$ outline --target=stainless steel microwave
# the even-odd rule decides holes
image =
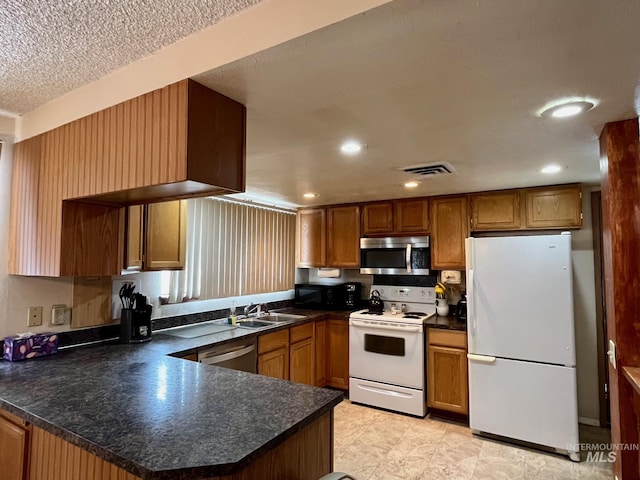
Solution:
[[[430,244],[428,235],[419,237],[401,237],[367,238],[360,238],[360,273],[369,274],[412,275],[429,275],[430,263]]]

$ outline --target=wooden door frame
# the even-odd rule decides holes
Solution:
[[[610,427],[609,395],[608,391],[609,387],[608,371],[606,353],[607,350],[606,345],[607,339],[605,306],[603,278],[602,228],[601,213],[601,191],[593,191],[591,194],[591,208],[594,255],[595,291],[596,307],[596,329],[597,337],[599,408],[599,421],[601,427]]]

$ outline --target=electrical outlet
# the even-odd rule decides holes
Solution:
[[[33,306],[28,308],[28,320],[27,325],[28,327],[41,326],[42,324],[43,306]]]
[[[53,305],[51,312],[51,325],[60,325],[69,324],[71,321],[71,308],[67,307],[67,306],[63,304],[61,305]]]

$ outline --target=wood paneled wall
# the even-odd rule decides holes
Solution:
[[[271,450],[238,473],[211,478],[208,480],[252,480],[258,478],[268,480],[293,479],[306,480],[315,480],[332,471],[333,463],[333,412],[324,415]],[[32,432],[29,475],[30,480],[138,480],[138,477],[40,428],[34,426]]]
[[[600,138],[600,165],[602,180],[602,223],[607,329],[607,337],[616,343],[617,369],[609,364],[611,421],[612,444],[637,445],[639,440],[638,424],[633,407],[633,389],[623,376],[622,366],[640,367],[640,278],[637,273],[640,262],[640,135],[638,118],[606,124]],[[638,478],[638,451],[623,449],[617,452],[613,473],[619,478]]]
[[[22,273],[36,275],[40,274],[37,268],[38,262],[37,254],[38,234],[43,232],[39,229],[38,203],[39,197],[41,136],[37,136],[15,145],[14,152],[12,180],[12,198],[10,210],[10,225],[8,273]]]
[[[140,480],[138,477],[96,456],[89,452],[37,427],[33,427],[32,434],[29,476],[30,480],[78,480],[82,479],[101,480]]]
[[[60,254],[68,248],[62,236],[62,201],[83,199],[83,203],[74,208],[78,218],[95,215],[86,202],[117,206],[213,193],[227,193],[244,191],[245,108],[240,104],[191,80],[183,80],[77,120],[40,135],[16,144],[13,165],[10,250],[8,272],[12,274],[52,276],[67,275],[115,275],[119,270],[100,269],[89,271],[76,271],[76,264],[68,268]],[[118,241],[114,215],[106,215],[109,225],[101,224],[102,231],[93,232],[93,237],[102,236],[107,228],[109,250]],[[92,242],[90,247],[96,252],[103,246]],[[75,231],[83,233],[88,230],[79,228]]]

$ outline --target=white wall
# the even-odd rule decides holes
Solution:
[[[591,214],[591,192],[600,187],[583,188],[583,227],[579,230],[572,232],[572,251],[574,282],[574,306],[577,364],[578,408],[580,418],[598,421],[599,417],[597,347],[595,291],[593,238]]]

